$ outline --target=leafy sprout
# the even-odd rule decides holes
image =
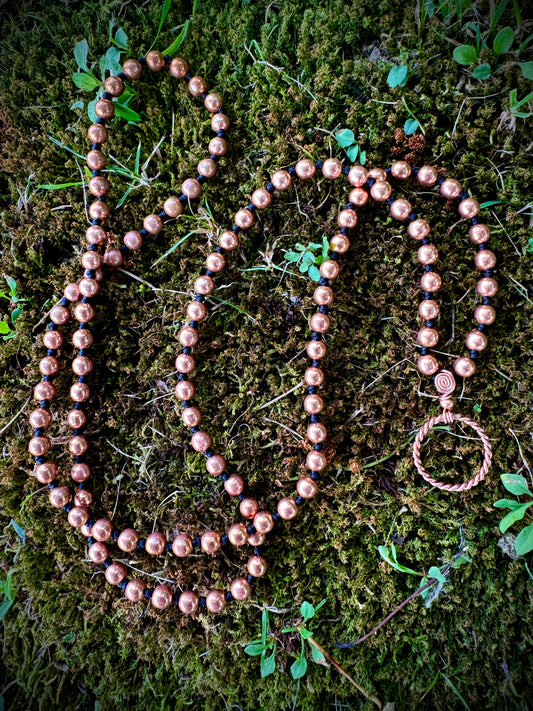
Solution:
[[[9,288],[9,292],[0,291],[0,298],[6,299],[15,307],[11,309],[10,321],[4,320],[0,320],[0,333],[4,341],[11,339],[16,335],[15,325],[22,312],[21,304],[23,304],[26,300],[18,296],[17,291],[17,284],[15,279],[8,276],[4,276],[5,279]]]
[[[310,242],[307,246],[297,243],[294,251],[290,250],[285,252],[284,259],[291,263],[299,264],[299,270],[302,274],[307,273],[312,280],[317,282],[320,281],[321,276],[318,268],[323,261],[328,258],[329,244],[326,234],[322,236],[322,244]],[[318,254],[314,253],[320,250]]]
[[[510,509],[509,513],[504,516],[499,525],[500,530],[503,534],[515,523],[523,519],[526,514],[531,513],[528,511],[533,505],[533,495],[525,478],[520,475],[507,473],[500,476],[502,483],[506,490],[518,497],[527,496],[531,497],[526,502],[522,501],[510,499],[500,499],[494,503],[494,507]],[[533,550],[533,522],[531,522],[520,531],[515,540],[515,550],[518,555],[525,555]]]
[[[366,152],[362,150],[356,141],[353,131],[349,129],[344,129],[336,133],[335,137],[339,146],[344,149],[350,161],[353,163],[358,159],[360,164],[363,165],[366,163]]]
[[[299,625],[282,629],[283,633],[299,632],[300,636],[301,647],[300,652],[296,659],[291,666],[291,676],[296,680],[301,678],[306,674],[308,665],[305,655],[306,647],[305,642],[307,641],[311,649],[311,655],[313,660],[317,663],[325,663],[325,656],[311,641],[313,633],[305,624],[311,620],[322,606],[326,603],[326,598],[315,606],[311,603],[305,601],[301,604],[300,613],[302,617],[302,621]]]

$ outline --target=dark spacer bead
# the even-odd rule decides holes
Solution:
[[[112,94],[111,94],[108,92],[104,91],[102,95],[102,99],[103,99],[107,100],[112,99]]]
[[[164,55],[165,64],[170,65],[172,58],[172,56],[170,55]]]
[[[248,574],[246,578],[248,582],[248,583],[252,584],[256,579],[253,575],[249,574]]]
[[[309,475],[313,480],[318,480],[319,478],[319,473],[315,471],[311,471]]]
[[[205,301],[205,296],[201,294],[197,293],[195,293],[195,300],[201,302]]]
[[[424,300],[428,300],[433,298],[434,293],[432,292],[424,292]]]
[[[35,457],[35,459],[36,463],[41,464],[43,464],[47,462],[46,457],[42,456],[38,456],[40,457]]]
[[[470,197],[468,193],[465,191],[463,191],[459,194],[458,198],[462,200],[464,200]]]
[[[239,500],[242,501],[248,497],[243,493],[242,493],[238,495]]]
[[[292,176],[290,177],[294,177],[297,175],[296,171],[294,167],[290,167],[287,172]]]
[[[92,270],[87,270],[85,271],[85,275],[90,278],[95,278],[96,274],[95,270],[90,269]]]
[[[437,177],[437,184],[440,185],[444,182],[445,178],[441,175],[439,174]]]
[[[141,235],[141,236],[145,237],[149,234],[147,230],[144,227],[140,229],[139,232]]]
[[[275,512],[272,516],[273,519],[276,523],[282,520],[282,518],[278,512]]]
[[[321,443],[315,443],[314,446],[314,450],[319,451],[323,450],[323,444]]]
[[[192,403],[192,401],[188,401],[188,400],[186,401],[182,401],[181,403],[183,408],[187,408],[191,407]]]
[[[220,156],[216,155],[211,155],[209,156],[211,160],[216,161],[218,160]]]
[[[481,223],[481,219],[479,216],[475,216],[471,218],[471,220],[472,224],[476,225]]]
[[[430,348],[426,347],[422,347],[421,349],[421,353],[422,355],[426,355],[429,354],[430,350]]]
[[[48,409],[50,405],[50,401],[48,400],[44,400],[40,401],[40,407],[44,409]]]
[[[48,325],[48,329],[51,330],[57,330],[57,328],[58,328],[56,324],[52,322],[51,321]]]
[[[48,483],[48,488],[51,490],[55,489],[58,485],[56,482],[52,481],[53,482]]]
[[[184,78],[188,81],[192,78],[192,74],[189,72],[186,73]]]
[[[348,235],[349,233],[349,232],[348,228],[344,227],[343,227],[341,228],[340,228],[339,232],[344,235]]]
[[[434,327],[436,323],[436,320],[434,319],[432,320],[427,320],[426,322],[426,326],[430,328]]]
[[[231,229],[235,234],[238,234],[241,230],[241,229],[238,225],[234,224]]]
[[[426,245],[431,243],[431,241],[429,237],[424,237],[421,241],[422,244]]]
[[[92,146],[92,150],[100,150],[101,146],[101,144],[99,143],[93,143]],[[98,171],[97,171],[98,173],[100,172]]]
[[[252,524],[251,524],[246,527],[246,529],[248,534],[252,535],[256,533],[257,532],[255,526]]]
[[[79,376],[77,380],[81,383],[85,383],[87,378],[87,376],[83,375],[81,376]]]
[[[230,475],[228,473],[224,472],[220,477],[223,481],[226,481],[229,477]]]
[[[185,380],[189,380],[189,378],[188,374],[182,373],[181,372],[178,376],[178,379],[182,381]]]
[[[117,541],[119,537],[119,531],[115,528],[112,532],[110,537],[113,541]]]
[[[266,190],[272,193],[273,192],[274,192],[276,188],[275,187],[270,181],[266,186]]]
[[[483,251],[487,248],[485,243],[482,243],[478,245],[478,251]]]
[[[315,331],[313,331],[311,336],[312,340],[316,341],[320,341],[321,339],[321,334]]]
[[[82,303],[90,303],[91,297],[83,296],[81,300]]]
[[[229,544],[229,538],[227,534],[224,534],[221,538],[221,543],[224,547],[225,546]]]
[[[141,549],[145,549],[145,539],[139,539],[137,543],[137,548]]]
[[[60,305],[67,306],[70,302],[70,300],[65,297],[63,297],[60,302],[62,304]]]
[[[197,433],[199,430],[200,432],[199,427],[195,426],[196,427],[191,427],[190,429],[193,434]]]
[[[480,353],[479,352],[475,350],[471,350],[470,353],[470,358],[474,360],[478,359],[480,355]]]
[[[79,436],[83,432],[83,428],[75,428],[72,433],[74,437],[75,436]]]
[[[226,602],[230,602],[234,600],[234,598],[231,592],[227,592],[225,596],[225,598]]]
[[[297,496],[295,499],[295,501],[296,505],[301,506],[306,503],[306,499],[301,497],[302,496]]]
[[[198,548],[202,547],[201,546],[201,538],[198,536],[192,540],[192,543],[193,547]]]
[[[198,175],[196,179],[200,184],[204,184],[208,179],[207,177],[202,175]]]
[[[100,170],[96,170],[96,169],[91,171],[92,177],[96,177],[100,175]],[[95,145],[94,143],[93,145]]]
[[[172,553],[172,543],[167,543],[165,546],[165,552],[169,554]]]
[[[319,284],[323,286],[327,286],[329,285],[329,281],[327,278],[321,277],[319,281]]]
[[[139,57],[137,61],[143,66],[146,66],[146,59],[143,55],[142,57]]]
[[[97,251],[98,249],[98,245],[95,243],[91,243],[89,246],[89,250],[92,251]]]
[[[491,297],[484,296],[483,298],[482,296],[482,303],[485,305],[489,305],[493,302],[492,301]]]
[[[80,482],[78,486],[79,489],[86,489],[87,487],[87,482]]]
[[[395,200],[395,198],[389,197],[386,201],[389,206],[391,206]]]
[[[47,352],[47,356],[55,356],[57,352],[57,349],[48,349]]]
[[[89,546],[91,546],[97,541],[91,536],[88,537],[88,542]]]
[[[117,76],[124,81],[128,79],[127,75],[122,71],[117,75]]]
[[[112,564],[112,560],[109,558],[108,558],[103,562],[103,566],[107,569]]]
[[[432,266],[430,265],[425,265],[424,270],[426,272],[432,272],[434,271]]]
[[[319,160],[318,159],[315,163],[315,167],[319,169],[322,169],[323,165],[323,161]]]
[[[369,177],[368,179],[367,177],[366,185],[370,188],[377,182],[375,178],[371,177]]]
[[[416,166],[412,166],[412,173],[416,176],[418,173],[420,169],[420,168]]]
[[[130,252],[129,248],[124,244],[122,244],[119,246],[119,250],[125,254]]]
[[[85,526],[86,524],[87,529],[91,530],[95,522],[93,519],[89,519],[86,523]]]
[[[247,209],[251,212],[253,213],[254,212],[258,209],[256,207],[253,203],[249,203],[247,206]]]
[[[84,459],[83,455],[77,455],[75,458],[75,463],[83,463]]]
[[[207,269],[205,271],[205,275],[211,277],[215,275],[217,273],[211,270]]]
[[[343,166],[342,171],[342,172],[344,175],[348,175],[350,170],[350,167],[348,166]]]
[[[159,214],[159,216],[162,220],[165,219],[169,217],[167,214],[163,209]]]
[[[192,350],[192,348],[191,347],[183,346],[182,348],[182,352],[185,354],[191,354]]]
[[[355,211],[357,210],[357,206],[354,203],[348,202],[345,207],[345,209],[355,210]]]
[[[262,555],[262,547],[260,546],[255,546],[254,549],[254,554],[260,556],[258,555]]]
[[[477,329],[478,331],[483,332],[485,330],[487,325],[485,324],[478,324]]]
[[[101,118],[103,117],[98,117],[95,122],[95,123],[99,124],[103,124],[105,123],[105,119]]]
[[[95,218],[91,220],[92,224],[97,226],[101,225],[101,220],[97,218]]]
[[[42,376],[42,381],[46,382],[50,382],[53,380],[53,376],[51,375],[46,375]]]
[[[153,589],[150,588],[146,588],[144,592],[144,597],[149,600],[152,598],[153,594]]]
[[[334,261],[338,261],[339,257],[338,253],[334,251],[330,251],[328,256],[329,256],[330,259]]]
[[[413,221],[417,219],[417,217],[416,213],[412,212],[411,212],[408,219],[411,221]]]
[[[205,596],[200,596],[198,602],[198,607],[202,609],[206,608],[206,600]]]
[[[227,134],[226,134],[225,130],[221,129],[217,131],[217,136],[225,138]]]
[[[485,277],[492,277],[494,272],[493,271],[492,269],[486,269],[488,270],[484,270],[483,275]]]
[[[321,422],[321,418],[319,414],[311,414],[309,417],[309,421],[313,423],[320,422]]]
[[[316,367],[320,367],[321,365],[321,360],[319,359],[313,359],[312,362],[312,366]]]
[[[309,386],[307,389],[308,393],[311,394],[316,394],[318,391],[318,386]]]
[[[222,247],[219,244],[215,249],[214,251],[222,255],[224,255],[226,254],[226,250]]]
[[[186,195],[182,194],[181,194],[178,199],[182,202],[184,203],[187,202],[188,198]]]
[[[318,311],[323,314],[328,314],[329,312],[329,307],[326,305],[321,305],[320,307],[319,305]]]
[[[197,329],[198,327],[198,322],[196,321],[190,321],[189,324],[190,327],[193,328]]]
[[[210,449],[209,449],[205,451],[204,454],[207,458],[209,458],[213,457],[215,453],[214,450]]]
[[[128,583],[129,583],[129,579],[127,577],[120,582],[118,583],[118,587],[122,589],[122,591],[125,591],[126,588]]]

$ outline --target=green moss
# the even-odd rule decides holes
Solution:
[[[194,69],[225,97],[232,123],[229,153],[205,197],[216,222],[154,267],[153,262],[197,224],[183,219],[146,245],[127,269],[150,285],[118,272],[98,299],[92,407],[94,492],[102,513],[147,530],[156,522],[161,529],[223,527],[235,513],[205,474],[202,456],[192,453],[171,397],[177,331],[190,284],[214,243],[214,228],[229,226],[234,213],[271,172],[307,153],[318,159],[337,151],[329,132],[349,126],[373,166],[406,154],[442,165],[480,200],[501,200],[487,214],[501,273],[497,320],[475,379],[468,385],[461,408],[485,422],[494,445],[495,464],[488,481],[471,492],[452,497],[421,485],[410,460],[412,433],[436,407],[416,373],[414,341],[419,269],[403,230],[380,208],[366,212],[338,281],[326,387],[333,462],[321,484],[321,495],[266,546],[270,575],[258,585],[251,604],[230,606],[221,618],[200,614],[194,621],[127,605],[84,558],[83,541],[50,506],[29,473],[27,412],[41,350],[34,342],[65,283],[78,278],[85,223],[82,191],[32,192],[26,205],[18,200],[33,173],[35,184],[79,179],[78,163],[48,139],[52,135],[82,154],[86,149],[86,114],[69,108],[81,95],[71,81],[74,42],[87,37],[94,59],[107,50],[108,22],[113,16],[126,31],[134,56],[149,50],[159,22],[160,4],[30,2],[1,10],[0,107],[0,272],[14,277],[26,302],[15,337],[0,348],[0,429],[25,408],[5,433],[1,478],[2,568],[13,571],[17,598],[4,622],[1,690],[10,709],[277,709],[291,708],[296,686],[288,671],[299,642],[280,630],[296,619],[301,600],[329,599],[317,618],[315,637],[357,682],[397,708],[460,709],[462,704],[442,677],[420,702],[440,670],[451,680],[472,709],[525,709],[529,692],[531,588],[522,560],[509,560],[497,546],[499,515],[491,505],[500,495],[499,474],[531,463],[531,265],[527,251],[530,191],[530,125],[519,118],[515,133],[497,128],[512,87],[523,97],[531,87],[514,66],[479,85],[453,62],[447,37],[464,42],[465,32],[432,19],[419,39],[413,10],[392,2],[249,2],[201,0],[182,51]],[[345,200],[345,185],[318,183],[298,189],[298,211],[293,192],[282,196],[246,238],[221,279],[220,305],[202,329],[197,384],[210,432],[269,507],[283,493],[291,495],[302,464],[302,444],[282,425],[304,433],[300,390],[263,409],[258,407],[298,385],[305,364],[302,350],[312,309],[311,287],[299,278],[245,268],[283,261],[283,250],[335,231],[337,207]],[[147,117],[141,127],[114,124],[109,149],[122,162],[129,160],[141,139],[143,159],[166,136],[147,172],[158,179],[133,193],[116,215],[117,239],[192,174],[211,134],[204,109],[166,79],[145,76],[140,83],[137,107]],[[440,329],[444,352],[461,353],[474,303],[475,278],[465,230],[437,197],[411,195],[415,209],[433,224],[446,285]],[[430,609],[416,599],[377,634],[353,650],[336,650],[334,644],[361,637],[414,590],[417,580],[389,569],[376,550],[392,536],[404,537],[398,557],[420,571],[452,558],[464,537],[473,563],[457,570]],[[300,685],[296,708],[374,709],[336,670],[313,664]],[[246,558],[235,550],[225,559],[194,558],[181,567],[138,559],[143,569],[160,572],[182,587],[224,585]],[[436,436],[426,465],[464,480],[479,459],[475,443]],[[244,655],[243,644],[258,636],[262,601],[283,612],[270,614],[278,642],[277,673],[260,680],[258,661]],[[426,144],[394,134],[406,119],[402,95],[425,126]],[[409,64],[407,87],[390,91],[385,78],[395,60]],[[191,12],[191,2],[172,7],[166,27],[178,27]],[[27,542],[14,559],[18,544],[11,517],[26,530]],[[110,201],[113,206],[127,186],[114,179]],[[67,434],[59,419],[51,427],[54,437]],[[70,381],[68,370],[57,381],[65,391]],[[163,30],[162,47],[176,34]],[[515,22],[510,8],[500,24]]]

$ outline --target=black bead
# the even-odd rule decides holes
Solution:
[[[369,177],[368,179],[367,177],[366,185],[371,188],[376,182],[377,182],[375,178],[371,177]]]
[[[425,355],[429,354],[430,350],[428,347],[422,347],[421,350],[421,354],[424,355]]]
[[[492,301],[491,297],[484,296],[483,298],[482,296],[482,303],[485,305],[489,305],[493,302]]]
[[[256,533],[257,531],[257,530],[253,524],[251,524],[246,527],[246,529],[248,534],[252,535]]]
[[[386,201],[389,206],[391,206],[395,200],[395,198],[389,197]]]
[[[206,608],[206,597],[204,596],[200,596],[198,602],[199,609],[200,608]]]
[[[274,192],[276,188],[275,187],[270,181],[266,186],[266,190],[272,193],[273,192]]]
[[[192,543],[193,547],[198,548],[202,547],[201,546],[201,538],[197,536],[197,537],[192,540]]]
[[[356,210],[356,206],[354,203],[348,202],[345,207],[345,209]]]
[[[323,165],[323,161],[319,160],[315,162],[315,167],[319,169],[322,169]]]
[[[200,432],[199,427],[195,426],[196,427],[191,427],[190,429],[193,434],[197,433],[199,430]]]
[[[417,218],[417,217],[416,213],[412,212],[411,212],[408,219],[411,221],[415,221]]]
[[[262,550],[261,546],[258,546],[254,547],[254,555],[258,555],[258,556],[262,555]]]
[[[63,297],[60,302],[62,304],[60,305],[67,306],[70,302],[70,300],[65,297]]]
[[[319,281],[319,284],[323,286],[329,286],[329,281],[327,278],[321,277]]]
[[[437,177],[437,181],[436,181],[438,185],[442,185],[445,179],[442,175],[439,174]]]
[[[312,362],[312,366],[316,367],[320,367],[321,365],[321,360],[319,359],[313,359]]]
[[[147,230],[144,227],[140,229],[139,232],[141,235],[141,236],[145,237],[149,234]]]
[[[83,463],[84,459],[83,455],[76,455],[75,459],[75,463]]]
[[[424,237],[421,241],[422,244],[426,245],[431,243],[431,241],[429,237]]]
[[[294,167],[290,167],[287,172],[293,177],[297,176],[297,175],[296,171]]]
[[[48,409],[50,405],[50,401],[48,400],[41,400],[40,403],[40,407],[44,409]]]
[[[338,253],[334,251],[330,251],[328,256],[329,256],[330,259],[334,261],[337,261],[339,257]]]
[[[475,350],[471,350],[470,353],[470,358],[474,360],[478,359],[480,355],[480,353],[479,352]]]
[[[46,463],[47,459],[43,456],[37,456],[39,457],[35,457],[35,459],[36,463],[41,464],[42,464]]]
[[[129,581],[129,579],[125,578],[120,582],[118,583],[118,587],[125,591],[126,588]]]
[[[343,227],[341,228],[340,228],[339,232],[344,235],[348,235],[349,233],[349,232],[348,228],[344,227]]]
[[[433,272],[434,270],[432,266],[430,265],[425,265],[424,270],[426,272]]]
[[[307,390],[309,394],[316,394],[318,391],[318,386],[308,386]]]
[[[213,457],[215,453],[214,450],[210,449],[209,449],[205,451],[204,454],[207,458],[209,458]]]
[[[306,503],[306,499],[300,496],[297,496],[295,500],[296,505],[301,506]]]
[[[195,293],[195,300],[200,302],[204,302],[205,300],[205,296],[201,294],[197,293]]]
[[[481,218],[477,216],[475,216],[471,218],[471,221],[473,225],[476,225],[481,223]]]
[[[221,129],[217,131],[217,136],[225,138],[227,134],[226,134],[225,130]]]
[[[321,305],[318,310],[320,313],[327,314],[329,313],[329,307],[326,305]]]
[[[143,66],[146,66],[146,58],[143,56],[138,58],[138,62]]]
[[[426,322],[426,326],[430,328],[434,327],[436,320],[427,320]]]
[[[229,541],[229,538],[227,534],[224,534],[221,538],[221,544],[224,546],[228,545]]]
[[[484,270],[483,275],[485,277],[492,277],[493,275],[493,270],[491,269],[486,269],[488,270]]]
[[[258,209],[256,207],[253,203],[249,203],[247,206],[247,209],[253,213],[254,212]]]
[[[193,348],[184,346],[182,348],[182,352],[185,354],[191,354]]]
[[[231,592],[228,591],[225,596],[225,598],[226,602],[230,602],[234,600],[234,598]]]
[[[208,180],[206,176],[200,175],[198,175],[196,179],[200,184],[204,184]]]
[[[433,292],[424,292],[424,299],[427,300],[432,299],[434,294]]]
[[[314,446],[314,450],[319,451],[321,451],[323,448],[323,444],[321,443],[315,443]]]
[[[343,166],[342,171],[342,172],[344,175],[348,175],[350,170],[349,166]]]
[[[320,415],[316,414],[311,414],[309,417],[310,422],[314,423],[319,422],[321,422],[321,418]]]
[[[282,520],[282,518],[279,512],[275,512],[272,516],[273,519],[276,523]]]
[[[477,329],[478,331],[483,332],[486,328],[486,324],[478,324]]]
[[[319,473],[315,471],[311,471],[309,475],[311,479],[316,480],[320,479],[319,478]]]
[[[146,548],[145,547],[145,539],[142,539],[142,538],[138,540],[137,544],[137,548],[142,549]]]
[[[152,598],[153,594],[153,589],[149,588],[146,588],[144,591],[144,597],[149,600]]]
[[[184,381],[189,380],[189,378],[188,374],[182,373],[181,372],[178,376],[178,378],[180,381]]]
[[[248,573],[246,580],[247,578],[248,583],[252,584],[256,579],[253,575],[249,574]]]
[[[219,477],[224,481],[226,481],[228,479],[230,475],[225,472]]]

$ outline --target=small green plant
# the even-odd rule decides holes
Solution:
[[[414,134],[419,128],[425,136],[425,131],[422,125],[411,109],[409,107],[404,97],[402,95],[402,102],[406,110],[410,117],[405,121],[404,126],[404,133],[408,136]]]
[[[260,665],[261,677],[263,678],[274,672],[276,664],[275,657],[277,646],[276,640],[271,632],[269,622],[268,609],[264,607],[262,614],[261,639],[250,642],[244,649],[245,653],[251,656],[256,656],[260,655]],[[267,657],[268,651],[270,653]]]
[[[499,527],[502,534],[515,523],[523,519],[526,514],[532,515],[529,510],[533,505],[533,498],[529,498],[526,502],[522,501],[507,499],[500,499],[494,503],[494,507],[511,509],[510,511],[500,522]],[[526,480],[522,475],[506,473],[500,476],[502,483],[506,490],[518,497],[526,496],[533,497],[533,493],[530,490]],[[523,528],[517,536],[515,542],[515,550],[518,555],[525,555],[533,550],[533,521]]]
[[[3,620],[14,603],[15,597],[15,590],[12,579],[12,572],[9,572],[5,580],[0,581],[0,593],[5,599],[0,604],[0,621]]]
[[[11,310],[10,321],[4,320],[0,320],[0,332],[4,341],[15,337],[16,333],[15,325],[22,312],[21,304],[25,303],[25,299],[20,298],[17,294],[17,284],[15,279],[4,275],[6,281],[9,288],[9,292],[0,291],[0,297],[8,300],[15,307]]]
[[[387,82],[390,88],[394,88],[398,86],[402,87],[406,85],[407,79],[408,69],[407,65],[399,65],[391,68],[388,74],[387,78]]]
[[[313,660],[317,663],[325,663],[325,657],[322,652],[312,641],[312,631],[306,625],[316,614],[321,607],[326,603],[326,598],[315,606],[305,600],[302,604],[300,610],[302,617],[302,622],[296,626],[282,629],[282,633],[300,632],[301,649],[299,654],[291,666],[291,674],[294,680],[299,679],[304,676],[307,670],[307,660],[305,655],[306,647],[305,642],[307,641],[311,649],[311,655]]]
[[[360,164],[363,165],[366,163],[366,152],[362,150],[356,141],[353,131],[349,129],[344,129],[335,134],[337,142],[345,151],[350,161],[353,163],[358,159]]]
[[[318,268],[323,261],[328,258],[329,244],[327,236],[323,235],[321,244],[311,242],[306,247],[298,242],[295,246],[295,251],[286,251],[284,257],[287,262],[299,264],[299,270],[302,274],[307,273],[312,280],[317,282],[320,281],[321,276]],[[317,250],[321,250],[318,254],[314,254]]]
[[[533,101],[533,92],[531,92],[522,99],[518,101],[517,94],[517,90],[513,89],[510,93],[510,103],[509,110],[513,117],[517,118],[521,118],[525,119],[532,115],[532,112],[526,112],[520,110],[523,106]]]

